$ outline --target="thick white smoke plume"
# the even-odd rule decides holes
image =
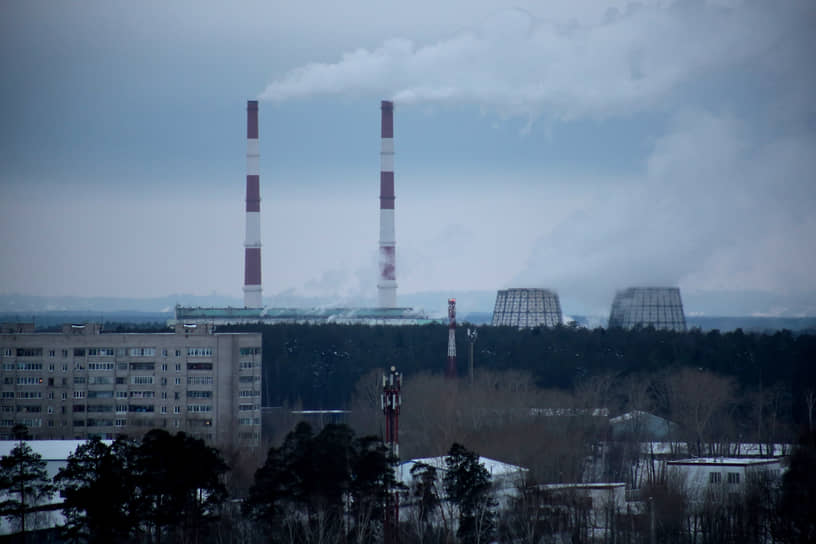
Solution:
[[[267,86],[260,99],[278,101],[318,95],[336,95],[392,97],[398,102],[471,103],[489,107],[505,114],[532,115],[547,113],[561,119],[614,116],[652,106],[678,86],[707,72],[757,56],[783,33],[788,23],[783,16],[768,16],[773,6],[763,3],[726,8],[699,2],[679,3],[665,7],[630,7],[623,13],[611,7],[603,21],[592,24],[547,22],[519,9],[500,12],[484,20],[482,24],[433,44],[421,45],[406,39],[390,39],[374,50],[362,49],[345,53],[337,63],[311,63],[295,69]],[[787,18],[796,15],[796,10],[786,10]]]

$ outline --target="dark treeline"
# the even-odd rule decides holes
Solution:
[[[728,333],[692,331],[685,333],[652,330],[586,329],[566,327],[520,330],[510,328],[480,327],[475,352],[476,368],[498,371],[511,370],[529,371],[540,388],[570,389],[583,380],[599,374],[642,374],[669,371],[682,367],[698,368],[736,379],[738,386],[754,389],[781,385],[790,395],[790,403],[801,406],[806,391],[816,387],[816,335],[795,335],[786,330],[772,334],[744,333],[740,330]],[[263,333],[264,406],[301,403],[304,408],[318,409],[347,407],[358,379],[371,370],[396,365],[407,377],[422,372],[442,372],[446,359],[447,327],[440,325],[407,327],[323,325],[256,325],[250,326],[219,327],[219,331],[259,331]],[[458,370],[463,377],[467,371],[467,341],[461,328],[457,338]],[[792,413],[801,418],[804,409],[793,409]]]

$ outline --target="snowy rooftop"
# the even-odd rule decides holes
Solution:
[[[741,466],[758,465],[779,463],[779,459],[773,458],[744,458],[722,457],[702,457],[695,458],[667,461],[667,465],[712,465],[735,466]]]
[[[411,470],[413,466],[419,463],[425,464],[433,467],[440,471],[446,471],[445,456],[413,459],[403,462],[397,467],[396,474],[397,479],[407,485],[412,481]],[[506,463],[496,460],[484,457],[479,457],[479,461],[487,470],[493,479],[511,475],[516,475],[529,471],[526,468]]]
[[[561,489],[597,489],[620,488],[624,488],[625,490],[626,484],[623,482],[614,482],[610,483],[596,482],[591,483],[567,483],[545,484],[540,484],[538,488],[554,490]]]

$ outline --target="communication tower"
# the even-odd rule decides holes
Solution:
[[[456,346],[455,342],[456,320],[456,300],[451,297],[448,302],[449,332],[446,377],[452,379],[456,377]]]
[[[385,418],[385,444],[389,451],[390,460],[396,463],[399,456],[399,441],[398,436],[401,401],[401,394],[402,374],[397,372],[395,367],[391,365],[389,375],[383,375],[383,390],[381,396],[381,405]],[[396,544],[398,540],[399,514],[399,497],[397,489],[388,491],[386,498],[386,503],[384,523],[384,539],[387,544]]]

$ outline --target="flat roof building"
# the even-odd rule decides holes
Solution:
[[[211,326],[178,324],[172,333],[106,333],[96,323],[79,325],[65,325],[61,332],[35,332],[26,327],[3,326],[0,333],[0,368],[3,372],[0,387],[0,439],[9,439],[14,425],[25,425],[33,439],[83,439],[94,436],[111,439],[121,435],[138,438],[153,428],[162,428],[171,432],[184,431],[215,446],[257,447],[261,439],[261,355],[262,338],[260,333],[215,333]]]

